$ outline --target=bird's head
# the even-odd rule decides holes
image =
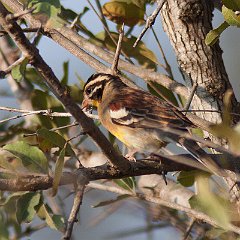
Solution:
[[[86,109],[87,110],[92,107],[96,107],[97,108],[102,100],[103,93],[105,88],[108,84],[108,83],[113,82],[117,83],[118,82],[122,83],[122,82],[118,76],[115,76],[110,74],[100,73],[96,73],[98,74],[94,74],[89,78],[84,86],[83,91],[83,96],[82,109]]]

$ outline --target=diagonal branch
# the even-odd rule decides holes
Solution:
[[[118,72],[118,65],[119,59],[121,52],[122,41],[124,36],[124,24],[123,22],[121,29],[119,31],[119,37],[116,50],[113,62],[111,68],[113,74],[117,74]]]
[[[48,66],[40,55],[38,49],[27,39],[19,25],[14,21],[7,21],[6,18],[9,13],[6,9],[2,3],[0,3],[0,23],[4,29],[8,32],[11,37],[22,52],[24,56],[28,58],[30,63],[35,67],[47,84],[51,90],[55,95],[63,104],[67,110],[72,114],[82,127],[83,131],[90,135],[95,142],[99,146],[110,161],[115,166],[121,169],[129,169],[129,162],[122,156],[117,152],[107,139],[95,125],[93,121],[85,115],[78,105],[72,100],[68,91],[60,83],[50,67]]]
[[[90,183],[88,186],[92,188],[110,192],[112,192],[123,195],[127,195],[143,200],[161,205],[166,207],[185,212],[189,217],[195,218],[201,221],[203,221],[213,226],[219,227],[222,228],[221,224],[213,218],[199,211],[183,206],[180,205],[176,203],[167,201],[160,198],[143,194],[139,193],[134,193],[125,189],[113,186],[107,186],[102,184],[96,183]],[[229,222],[228,226],[225,226],[227,230],[233,231],[234,232],[238,234],[240,234],[240,228],[230,223]]]
[[[148,17],[144,28],[135,42],[133,46],[134,47],[136,47],[148,29],[152,27],[152,26],[155,22],[156,18],[163,6],[166,0],[157,0],[157,7],[151,15],[151,16]]]
[[[82,205],[82,200],[84,192],[86,185],[88,182],[88,180],[86,176],[82,176],[80,177],[79,177],[77,185],[76,192],[74,199],[74,201],[71,212],[69,216],[69,217],[66,230],[64,236],[63,240],[64,239],[66,240],[71,239],[74,223],[77,222],[77,215],[80,209],[81,203]]]
[[[76,181],[80,175],[87,176],[90,182],[91,181],[103,179],[118,179],[133,176],[139,176],[153,174],[157,174],[161,175],[163,171],[164,172],[187,171],[198,169],[204,171],[208,171],[205,167],[197,161],[189,154],[180,154],[182,155],[160,156],[152,162],[150,159],[144,160],[139,160],[136,162],[131,162],[131,167],[126,171],[122,171],[113,167],[108,164],[101,165],[101,166],[85,168],[81,168],[73,172],[64,172],[62,175],[61,180],[59,185],[76,184]],[[12,177],[8,179],[0,179],[0,191],[30,191],[45,190],[51,188],[53,183],[53,180],[51,176],[42,174],[43,175],[38,174],[24,173],[24,174],[8,171],[9,170],[0,169],[0,172],[4,173]],[[223,155],[209,154],[220,166],[224,167],[224,161],[221,159]],[[233,172],[235,169],[234,163],[225,167]]]

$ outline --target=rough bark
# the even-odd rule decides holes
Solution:
[[[207,46],[205,43],[205,38],[207,34],[212,28],[212,12],[214,7],[212,1],[200,0],[167,0],[161,12],[163,27],[169,38],[175,52],[179,66],[185,76],[186,81],[189,88],[195,83],[199,84],[197,90],[198,94],[194,97],[191,105],[193,109],[212,110],[222,111],[223,105],[223,98],[225,93],[228,89],[232,89],[222,58],[222,51],[218,42],[211,47]],[[221,122],[221,114],[214,112],[203,112],[198,114],[199,116],[213,123]],[[237,186],[233,187],[234,183],[231,179],[226,179],[228,185],[231,190],[232,196],[232,200],[238,202],[239,210],[240,212],[239,189]],[[232,112],[239,112],[239,105],[234,95],[232,98]],[[213,137],[206,134],[206,136],[211,138],[212,141],[219,143],[219,139]],[[235,122],[239,121],[239,116],[233,120]],[[197,95],[202,96],[200,99]]]
[[[213,4],[211,1],[201,0],[168,0],[161,11],[161,16],[164,29],[168,36],[174,49],[180,67],[184,75],[186,75],[186,81],[190,90],[193,84],[197,82],[198,86],[197,91],[202,98],[194,97],[194,98],[191,106],[195,109],[222,110],[223,104],[223,98],[226,90],[232,88],[226,72],[222,57],[222,51],[217,43],[211,47],[207,46],[204,41],[207,34],[212,28],[212,18]],[[203,112],[198,114],[203,118],[214,123],[221,121],[221,114],[213,112],[203,113]],[[238,104],[234,96],[232,100],[233,107],[233,111],[237,113]],[[236,121],[240,119],[235,119]]]

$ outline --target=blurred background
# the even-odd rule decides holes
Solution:
[[[162,229],[159,225],[159,222],[155,222],[149,221],[150,216],[146,211],[144,206],[139,201],[122,201],[111,207],[104,207],[94,208],[92,207],[102,201],[114,198],[113,194],[103,192],[96,190],[92,190],[84,195],[83,203],[80,213],[80,221],[74,226],[74,239],[88,240],[119,239],[131,240],[160,239],[182,239],[177,231],[170,227]],[[38,47],[41,55],[54,72],[59,79],[63,76],[63,61],[69,61],[69,83],[79,83],[78,75],[85,82],[90,75],[94,73],[92,69],[48,38],[43,37]],[[230,27],[220,36],[220,44],[222,48],[224,62],[231,82],[237,98],[240,100],[240,83],[239,79],[240,73],[240,31],[236,28]],[[167,59],[173,71],[174,79],[183,83],[182,75],[179,71],[174,53],[167,37],[162,28],[159,16],[155,23],[154,28],[161,43]],[[82,22],[95,34],[103,30],[102,26],[93,11],[91,9],[82,17]],[[57,232],[49,229],[44,228],[28,237],[22,239],[60,239],[62,235]],[[86,1],[76,0],[62,0],[61,2],[64,6],[77,12],[82,12],[86,5]],[[148,30],[143,39],[147,47],[153,51],[158,58],[159,62],[162,62],[161,55],[155,41],[151,43],[152,36],[152,32]],[[73,193],[68,197],[68,191],[63,190],[60,195],[65,198],[62,207],[67,216],[71,210],[73,199]],[[14,97],[8,96],[0,96],[1,106],[14,107],[18,107]],[[216,27],[223,21],[222,13],[215,9],[214,16],[213,26]],[[0,81],[0,92],[9,92],[7,81]],[[133,35],[138,36],[144,26],[140,26],[135,28]],[[144,82],[136,78],[132,79],[141,86],[145,87]],[[150,15],[156,6],[148,6],[147,13]],[[116,30],[116,25],[108,20],[110,29]],[[0,120],[9,115],[0,110]],[[161,67],[157,67],[159,72],[165,73]],[[107,1],[101,1],[102,4]],[[90,140],[87,144],[91,144]]]

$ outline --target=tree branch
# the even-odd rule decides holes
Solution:
[[[155,22],[156,18],[163,6],[166,0],[159,0],[155,1],[157,2],[157,7],[151,15],[147,18],[146,23],[144,28],[135,42],[133,46],[134,47],[136,47],[139,42],[142,38],[148,29],[152,27],[152,26]]]
[[[51,38],[60,45],[66,49],[81,60],[89,65],[97,71],[100,72],[110,73],[110,69],[81,49],[84,49],[102,59],[108,63],[112,64],[114,58],[114,54],[110,53],[95,45],[91,43],[83,37],[79,35],[74,31],[64,26],[57,29],[44,27],[43,34]],[[167,76],[163,74],[154,72],[154,71],[140,67],[119,59],[118,68],[126,71],[145,80],[146,82],[150,81],[158,83],[171,90],[172,91],[185,97],[188,97],[190,94],[187,87],[173,80]],[[208,131],[209,122],[202,119],[193,114],[188,114],[188,118],[197,126],[204,130]],[[15,12],[21,11],[23,7],[18,1],[14,0],[1,0],[6,4]],[[29,22],[31,26],[37,28],[41,27],[41,22],[37,20],[30,15],[24,16],[25,20]],[[200,86],[197,91],[195,95],[204,100],[205,95],[203,90]]]
[[[82,176],[78,178],[76,192],[75,194],[74,201],[71,212],[69,216],[67,227],[63,239],[67,240],[70,239],[72,234],[74,223],[77,222],[77,215],[80,209],[81,203],[82,205],[82,200],[85,188],[88,183],[88,180],[86,176]]]
[[[82,127],[83,131],[90,135],[95,142],[102,150],[114,166],[118,167],[120,169],[129,169],[129,162],[116,151],[107,139],[95,125],[93,121],[85,115],[79,107],[71,98],[69,93],[60,83],[50,67],[47,65],[40,55],[37,48],[32,44],[30,42],[26,37],[19,26],[15,21],[7,21],[6,18],[9,13],[3,5],[4,4],[0,3],[0,23],[2,26],[9,34],[15,42],[24,55],[28,58],[30,63],[36,68],[51,90],[55,95],[63,104],[68,111],[72,114]]]
[[[150,202],[152,202],[166,207],[185,212],[190,217],[198,219],[198,220],[203,221],[213,226],[219,227],[222,228],[221,224],[216,221],[216,220],[201,212],[187,207],[182,206],[173,202],[171,202],[155,197],[143,194],[137,193],[132,193],[131,191],[125,190],[125,189],[113,186],[108,186],[96,183],[91,183],[87,186],[94,188],[95,189],[112,192],[123,195],[129,195],[136,198]],[[237,227],[230,223],[226,227],[226,229],[234,232],[238,234],[240,234],[240,228]]]
[[[180,154],[182,155],[160,156],[152,161],[151,159],[143,160],[137,160],[137,162],[128,162],[132,166],[127,170],[122,171],[108,164],[101,165],[101,166],[85,168],[81,168],[73,172],[64,172],[59,185],[75,184],[79,176],[83,175],[88,177],[89,181],[104,179],[118,179],[133,176],[137,176],[153,174],[157,174],[161,175],[163,171],[164,172],[187,171],[198,169],[204,171],[208,171],[205,167],[196,160],[189,154]],[[31,191],[44,190],[48,189],[52,187],[53,180],[51,176],[46,175],[27,174],[26,173],[22,174],[1,169],[0,171],[11,176],[11,178],[7,179],[0,179],[0,191]],[[235,170],[234,164],[229,164],[226,166],[221,154],[210,154],[210,157],[214,159],[216,163],[225,169],[233,171]]]

